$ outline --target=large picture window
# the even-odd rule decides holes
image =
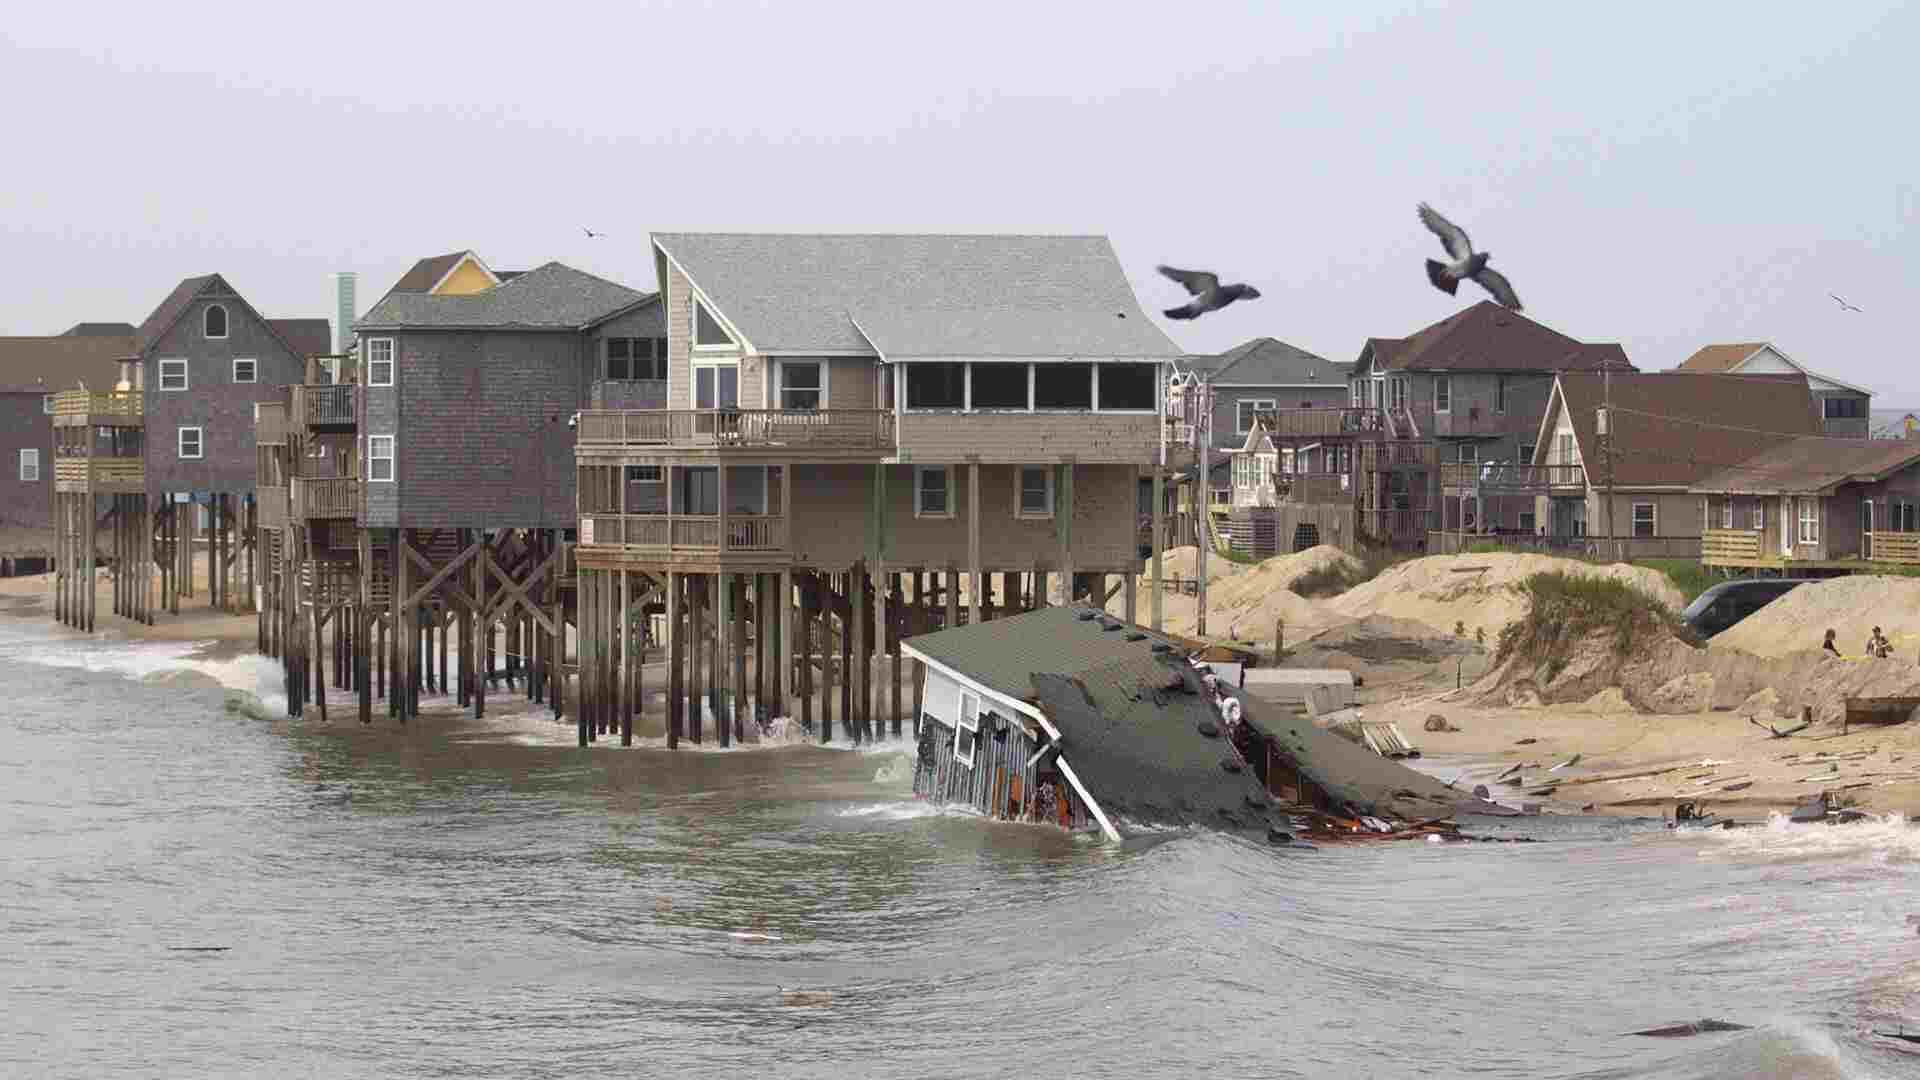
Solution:
[[[966,365],[959,363],[912,363],[907,365],[907,409],[965,409],[965,393]]]
[[[973,363],[971,367],[971,405],[974,410],[1025,410],[1029,408],[1030,374],[1031,366],[1023,363]]]
[[[1061,409],[1084,410],[1093,408],[1093,365],[1081,363],[1034,364],[1034,408],[1039,409]]]
[[[1123,410],[1150,411],[1156,408],[1159,366],[1151,363],[1109,363],[1101,366],[1099,371],[1098,408],[1102,410]]]

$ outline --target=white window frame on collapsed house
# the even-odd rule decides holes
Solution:
[[[367,374],[367,386],[372,387],[394,387],[397,372],[396,353],[396,341],[392,338],[371,338],[366,340]],[[384,346],[385,358],[380,356]]]
[[[1433,391],[1434,413],[1451,413],[1451,377],[1444,375],[1434,375]]]
[[[787,411],[821,411],[829,408],[829,365],[823,358],[808,360],[780,360],[776,367],[778,389],[775,407]],[[812,385],[795,385],[793,379],[794,374],[805,374],[811,369]],[[795,402],[806,402],[808,395],[812,396],[812,404],[796,404]]]
[[[1047,466],[1017,466],[1015,470],[1015,517],[1025,519],[1051,519],[1054,515],[1054,468]],[[1042,482],[1037,489],[1027,483],[1033,474],[1038,474]],[[1028,496],[1036,493],[1041,496],[1040,506],[1029,505]]]
[[[236,384],[252,384],[257,383],[257,360],[253,358],[235,358],[232,362],[232,381]]]
[[[230,328],[230,314],[224,305],[217,303],[207,305],[202,314],[203,326],[203,336],[209,340],[223,340],[229,338]],[[213,314],[219,312],[219,333],[213,332]]]
[[[963,690],[960,695],[959,715],[955,731],[954,760],[971,769],[974,765],[978,743],[980,700],[976,694]]]
[[[21,448],[19,452],[19,480],[24,483],[37,483],[40,479],[40,460],[38,448]]]
[[[1818,498],[1802,497],[1796,500],[1797,542],[1804,545],[1819,544],[1819,507]]]
[[[200,426],[182,426],[177,429],[176,448],[178,458],[182,460],[199,460],[204,458],[204,428]],[[189,432],[192,436],[191,441],[192,452],[189,452]]]
[[[395,482],[397,475],[396,437],[392,435],[369,435],[368,440],[367,455],[368,477],[369,482]],[[386,469],[380,468],[383,463]]]
[[[178,392],[187,391],[190,385],[188,361],[183,358],[159,359],[159,371],[158,390],[165,392]]]
[[[953,468],[947,465],[914,466],[914,517],[919,518],[931,518],[950,519],[955,517],[954,502]],[[939,493],[942,497],[942,507],[928,510],[929,489],[926,482],[928,477],[935,474],[940,475]]]
[[[1275,398],[1244,398],[1236,401],[1236,434],[1245,435],[1252,430],[1254,414],[1260,411],[1274,412],[1278,406]]]
[[[1631,506],[1631,535],[1635,538],[1651,538],[1658,536],[1658,521],[1657,504],[1652,502],[1633,502]],[[1645,526],[1647,531],[1642,532],[1642,512],[1645,508]]]

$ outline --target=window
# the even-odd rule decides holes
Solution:
[[[1495,411],[1499,413],[1505,413],[1507,409],[1507,384],[1503,375],[1496,377]]]
[[[627,466],[627,483],[658,484],[664,483],[663,468],[658,465]]]
[[[1766,518],[1765,501],[1756,497],[1753,503],[1750,513],[1751,519],[1751,528],[1756,531],[1764,531]]]
[[[1093,407],[1093,365],[1082,363],[1049,363],[1034,365],[1034,409],[1057,409],[1088,410]]]
[[[1470,443],[1460,443],[1457,448],[1457,459],[1459,463],[1471,465],[1477,463],[1477,445]]]
[[[738,407],[738,393],[739,371],[738,366],[734,364],[695,366],[695,409],[733,409]]]
[[[1408,395],[1407,393],[1408,381],[1407,376],[1397,376],[1391,379],[1391,403],[1393,408],[1405,411]]]
[[[1861,419],[1867,415],[1866,399],[1857,397],[1826,397],[1824,401],[1824,414],[1826,419]]]
[[[1531,444],[1521,443],[1519,446],[1518,463],[1523,464],[1531,464],[1534,459],[1536,451],[1536,444]]]
[[[1874,505],[1871,499],[1861,501],[1861,530],[1865,533],[1872,533],[1874,529]]]
[[[650,338],[607,338],[604,345],[605,359],[605,379],[612,381],[663,381],[666,377],[666,359],[664,349],[658,348],[659,340]]]
[[[232,373],[232,381],[236,384],[251,384],[257,382],[257,361],[252,359],[235,358],[233,362]]]
[[[945,466],[915,466],[915,517],[953,517],[950,467]]]
[[[39,450],[35,448],[24,448],[19,451],[19,478],[21,482],[36,483],[40,480],[40,467]]]
[[[368,480],[372,482],[391,482],[395,480],[395,437],[390,435],[375,435],[368,438]]]
[[[182,427],[178,429],[177,442],[178,458],[183,459],[203,459],[203,429],[199,427]]]
[[[779,408],[791,410],[819,410],[824,404],[824,366],[819,362],[782,361],[779,366],[780,380]]]
[[[1802,544],[1818,544],[1819,537],[1818,502],[1813,498],[1799,498],[1797,502],[1798,530],[1798,542]]]
[[[965,365],[958,363],[915,363],[907,365],[907,409],[961,409],[965,407]]]
[[[1156,395],[1159,367],[1150,363],[1109,363],[1101,366],[1099,372],[1099,395],[1098,408],[1102,410],[1119,410],[1152,411],[1156,406]]]
[[[43,413],[46,415],[53,415],[55,411],[55,401],[56,395],[52,394],[43,395]]]
[[[724,329],[701,302],[696,299],[694,303],[695,313],[695,347],[700,348],[724,348],[733,346],[734,342]]]
[[[1578,452],[1575,437],[1572,433],[1561,433],[1556,436],[1558,446],[1557,459],[1555,463],[1565,465],[1578,464]]]
[[[970,768],[973,764],[977,742],[979,701],[975,695],[962,692],[961,697],[960,714],[956,732],[954,756],[957,761]]]
[[[1735,528],[1734,519],[1734,499],[1729,496],[1722,501],[1721,529],[1731,529]]]
[[[1275,399],[1264,398],[1240,399],[1236,404],[1236,433],[1245,434],[1251,431],[1256,413],[1274,411],[1277,407]]]
[[[1657,531],[1656,506],[1652,503],[1633,503],[1632,508],[1632,535],[1637,538],[1654,537]]]
[[[1435,376],[1434,381],[1434,411],[1438,413],[1450,412],[1451,394],[1451,382],[1449,376]]]
[[[203,333],[207,339],[224,339],[228,337],[228,313],[224,306],[219,304],[211,304],[203,311]]]
[[[1023,467],[1018,468],[1018,491],[1017,516],[1024,518],[1047,518],[1053,515],[1053,469],[1049,467]]]
[[[368,386],[376,387],[390,387],[394,385],[395,369],[394,355],[395,349],[394,340],[389,338],[375,338],[366,341],[367,357]]]
[[[1536,531],[1536,513],[1529,511],[1521,511],[1518,516],[1518,526],[1521,533],[1527,535],[1533,535]]]
[[[970,402],[973,409],[997,409],[1026,410],[1030,407],[1031,365],[1014,363],[978,363],[970,365]]]
[[[183,359],[161,359],[159,366],[159,390],[164,391],[186,391],[189,385],[187,361]]]

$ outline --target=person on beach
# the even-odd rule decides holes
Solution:
[[[1827,652],[1831,653],[1837,657],[1840,655],[1835,644],[1836,631],[1829,628],[1826,632],[1822,648]]]
[[[1890,642],[1883,634],[1880,627],[1874,626],[1870,646],[1870,655],[1879,658],[1886,658],[1892,652]]]

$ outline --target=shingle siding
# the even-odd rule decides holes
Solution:
[[[376,435],[397,435],[401,424],[399,384],[408,377],[404,371],[395,370],[395,387],[363,387],[363,414],[360,427],[362,458],[364,463],[368,437]],[[364,524],[373,527],[398,527],[400,502],[406,485],[406,465],[400,440],[396,438],[396,478],[393,482],[365,483]],[[363,463],[362,476],[367,475]],[[366,348],[363,336],[362,349]]]
[[[1238,428],[1238,405],[1242,400],[1273,401],[1277,409],[1316,408],[1341,408],[1349,404],[1349,391],[1345,383],[1335,385],[1304,387],[1250,386],[1215,387],[1213,401],[1213,448],[1218,449],[1237,449],[1244,445],[1246,432]]]
[[[51,527],[51,499],[53,484],[51,449],[53,438],[50,418],[44,414],[42,393],[0,393],[0,528],[46,529]],[[37,449],[39,461],[39,481],[21,482],[21,449]]]
[[[143,354],[147,488],[149,493],[196,491],[245,492],[254,489],[257,475],[254,407],[257,402],[282,400],[283,387],[303,380],[304,360],[291,354],[274,333],[234,296],[203,296],[192,301],[182,317]],[[185,391],[161,391],[161,360],[187,359],[188,387]],[[203,428],[203,458],[183,460],[178,455],[178,429],[191,426]],[[202,331],[205,308],[222,302],[228,316],[228,337],[208,340]],[[233,382],[233,359],[256,359],[256,382],[249,385]]]
[[[962,462],[974,454],[987,463],[1058,462],[1070,457],[1080,462],[1148,465],[1158,460],[1160,429],[1156,415],[1031,413],[1012,414],[904,413],[899,420],[899,449],[916,463]]]

